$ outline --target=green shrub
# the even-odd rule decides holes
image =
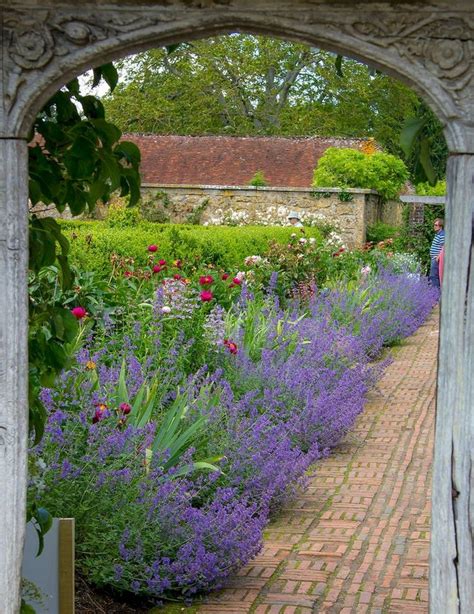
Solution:
[[[110,274],[112,267],[110,260],[112,254],[133,259],[136,266],[146,266],[149,258],[148,245],[155,243],[158,247],[157,257],[170,261],[180,258],[187,269],[201,268],[207,264],[230,271],[242,269],[245,256],[265,253],[272,240],[287,244],[294,229],[287,227],[217,227],[159,224],[144,221],[133,227],[119,227],[96,221],[61,221],[64,233],[71,243],[71,261],[79,268],[85,271],[96,271],[104,275]],[[320,238],[320,232],[315,228],[307,229],[306,236]]]
[[[380,241],[384,241],[388,239],[396,237],[400,234],[400,230],[398,227],[387,224],[380,222],[374,224],[367,227],[367,231],[366,236],[367,242],[379,243]]]
[[[124,228],[134,226],[142,220],[142,215],[140,209],[136,206],[131,207],[120,201],[116,201],[111,203],[108,208],[106,222],[109,227]]]
[[[252,178],[248,183],[248,185],[255,187],[264,187],[268,185],[268,183],[264,175],[263,171],[257,171]]]
[[[435,196],[445,196],[447,189],[446,180],[438,180],[434,186],[430,185],[428,182],[416,184],[416,192],[418,195]]]
[[[393,155],[380,152],[372,154],[365,154],[360,151],[348,148],[328,148],[321,158],[314,173],[313,187],[329,187],[375,189],[384,200],[397,197],[402,187],[408,178],[408,171],[403,161]]]

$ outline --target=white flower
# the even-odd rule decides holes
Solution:
[[[309,243],[312,245],[316,243],[316,239],[314,237],[310,237],[309,239]]]
[[[307,242],[307,239],[305,238],[300,238],[299,241],[299,243],[304,244],[308,243]]]
[[[162,313],[164,313],[166,314],[171,312],[171,307],[169,306],[164,305],[161,309]]]
[[[263,261],[262,257],[258,255],[253,255],[245,258],[244,261],[245,265],[247,266],[259,264]]]
[[[365,265],[367,266],[362,267],[360,272],[363,276],[367,276],[371,271],[371,267],[369,265]]]
[[[296,238],[297,234],[296,236],[296,233],[291,233],[291,238]]]

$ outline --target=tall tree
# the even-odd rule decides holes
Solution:
[[[103,100],[108,117],[124,131],[193,135],[202,134],[300,136],[308,135],[373,137],[390,153],[401,156],[400,135],[406,119],[417,115],[422,102],[414,92],[396,80],[370,69],[367,65],[348,59],[336,62],[336,55],[305,45],[266,37],[236,34],[182,44],[171,53],[166,49],[153,50],[124,60],[120,66],[121,81],[115,90]],[[438,174],[444,174],[445,146],[439,123],[432,113],[429,118],[430,132],[439,139]],[[408,160],[411,170],[416,171],[416,155]]]

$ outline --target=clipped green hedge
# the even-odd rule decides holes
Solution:
[[[143,222],[131,227],[111,227],[106,222],[90,221],[62,221],[61,226],[71,245],[71,261],[81,269],[108,274],[111,270],[110,256],[113,252],[120,256],[133,258],[136,266],[146,265],[149,257],[148,245],[155,244],[159,247],[154,257],[167,260],[182,259],[185,268],[200,267],[210,264],[224,269],[235,270],[243,267],[243,260],[247,255],[263,255],[272,239],[285,244],[296,229],[292,228],[251,226],[237,227],[160,224],[149,222]],[[304,236],[322,238],[317,228],[307,228]]]

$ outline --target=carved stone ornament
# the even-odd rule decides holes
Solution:
[[[474,29],[469,18],[448,15],[442,19],[435,13],[423,19],[414,11],[412,15],[406,14],[400,19],[395,20],[391,18],[385,20],[378,18],[366,22],[355,21],[346,28],[347,33],[379,47],[391,47],[397,49],[398,53],[411,63],[420,65],[441,81],[442,85],[456,103],[462,98],[460,94],[472,80],[472,71],[474,56]]]

